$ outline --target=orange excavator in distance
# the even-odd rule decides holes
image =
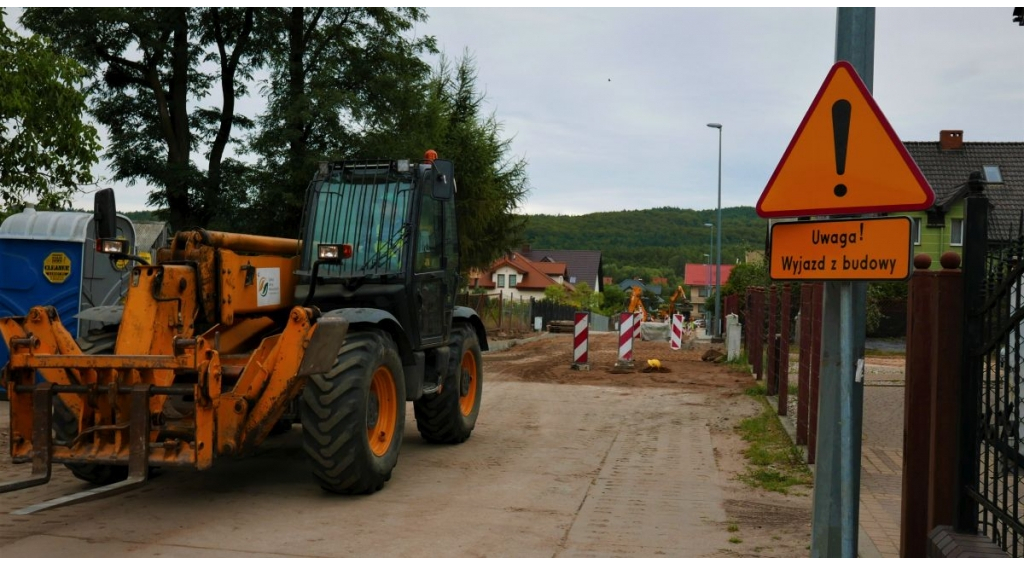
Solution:
[[[643,290],[640,286],[633,286],[631,297],[626,310],[630,313],[636,313],[638,310],[641,314],[641,322],[647,322],[652,320],[651,316],[644,305],[641,298]]]
[[[664,313],[666,318],[678,312],[676,312],[676,302],[685,302],[685,292],[683,287],[680,284],[670,298]]]

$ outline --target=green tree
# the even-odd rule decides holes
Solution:
[[[87,88],[92,104],[91,113],[109,130],[110,144],[107,149],[116,180],[146,181],[159,188],[150,194],[151,205],[166,205],[172,226],[176,229],[207,225],[221,205],[237,203],[221,201],[222,164],[234,125],[247,122],[234,113],[235,99],[246,92],[242,78],[248,77],[251,70],[251,39],[257,16],[256,8],[27,8],[20,22],[33,32],[45,36],[88,69],[93,79]],[[198,106],[217,84],[221,107]],[[206,171],[192,160],[199,142],[205,143]],[[215,72],[205,72],[203,63],[212,63]]]
[[[602,293],[603,297],[602,301],[603,305],[602,313],[610,316],[622,312],[625,308],[628,302],[628,295],[617,285],[607,285]]]
[[[745,312],[747,288],[752,287],[767,287],[772,284],[767,267],[764,262],[741,263],[733,267],[728,279],[721,288],[722,296],[738,295],[738,307],[742,318]],[[715,291],[713,287],[706,303],[713,304],[715,299]]]
[[[39,37],[21,37],[4,24],[0,24],[0,195],[2,207],[9,209],[21,203],[27,197],[36,198],[44,207],[57,208],[66,206],[79,185],[93,183],[90,167],[98,161],[97,152],[100,148],[96,129],[82,120],[87,104],[80,88],[89,73],[72,59],[58,54],[46,39]]]
[[[869,334],[878,330],[884,318],[883,307],[894,304],[906,303],[908,298],[908,285],[906,281],[891,281],[889,282],[872,282],[867,285],[865,330]]]
[[[440,157],[454,160],[458,188],[457,209],[462,268],[485,268],[504,253],[522,246],[526,217],[514,213],[528,193],[527,161],[509,156],[511,139],[503,137],[503,125],[494,114],[482,115],[482,107],[485,97],[477,89],[474,61],[465,53],[454,65],[444,55],[425,85],[411,84],[404,91],[416,93],[412,100],[402,99],[413,107],[396,107],[389,119],[376,122],[364,139],[362,151],[368,156],[391,155],[420,155],[427,147],[437,150]]]
[[[544,291],[544,299],[552,302],[556,304],[569,304],[570,302],[569,295],[564,286],[555,284],[557,285],[553,285],[547,286]]]
[[[258,156],[260,173],[254,207],[259,221],[249,227],[268,234],[296,236],[306,189],[319,161],[359,157],[410,157],[410,153],[367,153],[366,132],[384,130],[397,138],[407,133],[396,127],[394,120],[422,102],[421,95],[430,69],[417,55],[435,50],[433,37],[428,36],[410,40],[406,36],[415,24],[426,20],[426,13],[420,8],[294,8],[267,8],[267,26],[261,35],[260,48],[265,51],[271,78],[265,90],[267,109],[259,118],[259,132],[251,139],[250,148]],[[423,147],[417,148],[415,155],[422,155]]]
[[[570,299],[570,303],[581,310],[588,311],[599,311],[603,298],[601,294],[594,291],[590,287],[586,282],[580,282],[575,285],[575,290]]]

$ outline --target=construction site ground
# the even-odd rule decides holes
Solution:
[[[342,497],[326,494],[313,483],[302,449],[300,427],[268,441],[256,457],[219,461],[207,472],[167,468],[140,489],[114,497],[24,516],[11,515],[12,510],[87,488],[60,466],[48,485],[0,496],[0,553],[5,557],[553,557],[723,557],[744,556],[805,557],[810,553],[811,489],[797,486],[787,494],[758,490],[737,479],[746,468],[745,443],[735,430],[741,420],[761,413],[761,401],[744,393],[752,378],[732,366],[701,361],[708,341],[688,341],[676,352],[665,342],[636,341],[634,372],[613,373],[618,355],[616,333],[591,333],[588,370],[573,369],[572,334],[545,334],[509,344],[499,342],[484,358],[485,381],[482,409],[474,435],[462,446],[427,445],[417,433],[410,403],[401,454],[392,479],[381,492],[368,496]],[[29,466],[9,463],[8,403],[0,401],[0,482],[29,474]],[[658,359],[666,372],[642,373],[648,359]]]

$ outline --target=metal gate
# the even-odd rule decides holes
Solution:
[[[1024,375],[1024,239],[1019,221],[1016,236],[998,245],[989,244],[989,206],[979,174],[972,172],[964,222],[964,290],[965,294],[964,361],[961,384],[959,486],[957,528],[965,532],[976,532],[987,536],[1014,558],[1024,555],[1024,445],[1020,440],[1024,433],[1022,382]]]

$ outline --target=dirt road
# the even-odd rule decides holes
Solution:
[[[670,351],[667,343],[636,342],[637,367],[656,357],[671,372],[611,374],[617,355],[615,334],[591,334],[591,371],[571,370],[571,335],[558,334],[485,355],[485,388],[481,416],[472,438],[464,445],[440,447],[424,443],[417,434],[410,405],[403,449],[391,482],[377,495],[347,498],[324,494],[312,483],[301,449],[300,428],[271,440],[256,458],[220,461],[208,472],[167,470],[134,493],[26,516],[11,516],[9,511],[84,488],[63,468],[55,469],[55,480],[45,486],[0,496],[0,552],[6,557],[300,556],[359,557],[744,556],[807,556],[810,539],[810,496],[798,490],[785,495],[753,490],[735,478],[744,469],[743,444],[733,430],[740,420],[760,412],[756,401],[742,393],[750,379],[727,367],[699,361],[702,349]],[[0,402],[1,481],[28,473],[27,466],[11,466],[7,453],[7,406]]]

